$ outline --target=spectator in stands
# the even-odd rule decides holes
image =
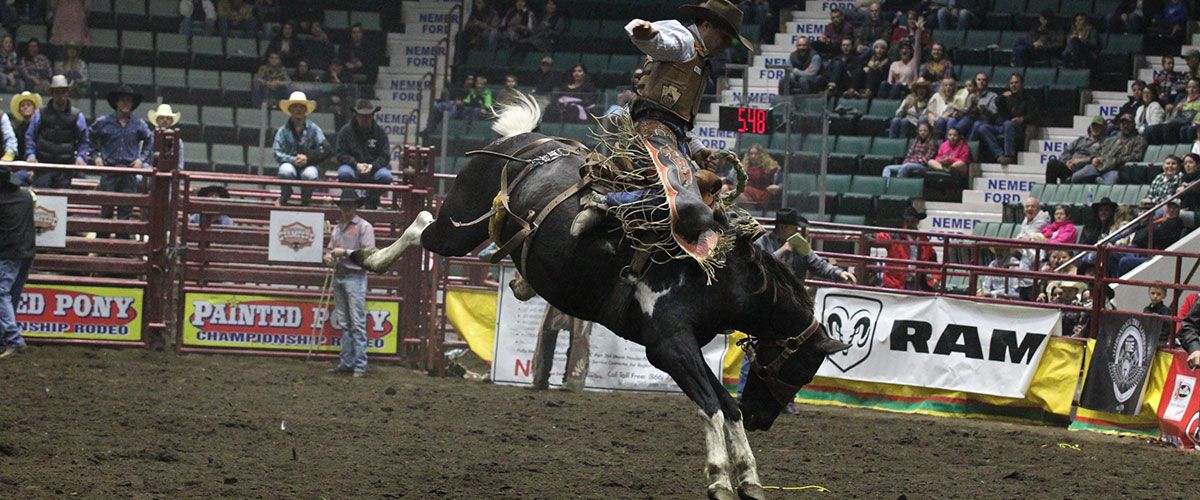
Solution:
[[[898,47],[902,48],[903,44],[915,45],[926,47],[930,46],[931,36],[928,30],[921,30],[925,23],[925,19],[917,15],[916,10],[908,10],[906,15],[902,18],[898,19],[897,25],[893,28],[889,36],[889,41],[892,47]],[[917,40],[918,36],[922,39]]]
[[[288,21],[281,26],[279,34],[271,40],[266,49],[268,53],[275,53],[279,54],[284,66],[291,67],[296,65],[302,53],[302,48],[296,36],[294,22]]]
[[[188,223],[192,225],[201,225],[202,221],[206,221],[208,225],[225,226],[230,226],[234,225],[234,221],[228,215],[222,214],[208,214],[194,213],[189,215]],[[195,196],[202,198],[214,198],[229,199],[230,195],[227,189],[219,185],[210,185],[199,189]]]
[[[986,73],[981,72],[975,75],[974,84],[967,97],[968,107],[963,116],[949,123],[949,127],[958,129],[967,135],[967,140],[978,140],[973,136],[977,123],[991,123],[997,118],[999,110],[998,105],[999,96],[994,92],[988,89],[989,77]]]
[[[1134,115],[1137,109],[1142,105],[1143,97],[1143,91],[1147,84],[1141,80],[1135,80],[1130,86],[1130,93],[1127,97],[1127,101],[1120,107],[1116,116],[1127,114]],[[1108,135],[1117,131],[1114,124],[1114,129]]]
[[[488,116],[491,112],[493,104],[493,95],[491,89],[487,87],[487,80],[484,76],[480,75],[475,78],[474,85],[463,99],[463,114],[467,119],[482,118]]]
[[[90,7],[88,0],[50,0],[50,4],[53,14],[49,43],[54,46],[64,46],[70,44],[75,44],[79,46],[85,46],[90,45],[90,38],[87,23],[87,18]]]
[[[938,91],[930,100],[925,112],[925,121],[931,124],[937,137],[945,136],[949,121],[953,119],[960,110],[954,99],[956,88],[956,84],[954,78],[943,78],[940,83]]]
[[[325,67],[330,67],[337,58],[333,44],[319,22],[314,22],[310,24],[308,35],[299,39],[297,43],[301,45],[301,52],[309,61],[312,66],[320,68]],[[349,84],[351,79],[345,74],[338,74]],[[339,60],[343,71],[345,67],[343,61]]]
[[[865,43],[873,43],[877,40],[888,40],[893,25],[882,17],[882,8],[879,2],[872,2],[869,7],[867,20],[858,28],[857,39]]]
[[[244,38],[255,38],[257,34],[258,22],[254,15],[253,5],[243,0],[220,0],[217,4],[218,23],[222,38],[228,38],[233,28],[241,29]]]
[[[1013,276],[983,275],[979,281],[979,287],[976,294],[978,297],[1001,298],[1016,300],[1021,299],[1020,286],[1020,278]],[[992,249],[994,258],[987,266],[991,268],[1014,270],[1029,270],[1028,266],[1024,260],[1017,257],[1018,252],[1014,252],[1012,248],[1004,247],[996,247]]]
[[[919,40],[915,48],[906,42],[902,43],[900,47],[900,59],[892,63],[888,71],[888,76],[880,85],[877,96],[881,98],[896,99],[902,98],[908,90],[908,86],[912,85],[917,80],[921,57],[921,44]],[[918,18],[918,41],[924,21]]]
[[[326,265],[335,267],[332,290],[335,301],[335,316],[343,318],[340,358],[338,364],[328,371],[334,373],[352,373],[355,378],[364,377],[367,366],[367,324],[366,313],[367,272],[347,257],[353,250],[375,247],[374,230],[373,225],[357,216],[357,207],[361,200],[354,189],[344,189],[339,200],[341,220],[333,229],[328,247],[329,251],[323,259]]]
[[[1165,117],[1165,121],[1157,125],[1147,127],[1145,133],[1147,141],[1152,144],[1171,144],[1179,142],[1189,142],[1180,138],[1190,139],[1195,132],[1189,130],[1185,135],[1184,130],[1194,128],[1195,120],[1200,119],[1200,78],[1192,77],[1186,84],[1186,92],[1182,99],[1176,103],[1170,114]]]
[[[769,6],[767,0],[742,0],[738,3],[738,7],[745,15],[744,21],[748,24],[765,24],[769,15]]]
[[[812,44],[814,50],[827,58],[831,58],[840,48],[843,40],[849,40],[853,41],[854,36],[853,31],[853,27],[850,22],[846,21],[844,13],[839,8],[833,8],[830,12],[830,23],[827,24],[824,31],[820,36],[817,41]],[[807,38],[803,36],[799,38]]]
[[[902,100],[895,113],[895,117],[891,121],[889,132],[889,137],[896,138],[909,138],[919,123],[927,123],[926,114],[932,88],[929,82],[919,80],[914,82],[908,95]]]
[[[1166,0],[1166,4],[1162,11],[1155,15],[1146,31],[1148,43],[1157,42],[1153,44],[1158,47],[1170,46],[1175,48],[1174,52],[1178,53],[1178,46],[1184,43],[1184,39],[1187,32],[1187,24],[1188,18],[1187,7],[1182,0]]]
[[[1022,202],[1024,217],[1020,223],[1017,233],[1018,236],[1028,234],[1041,234],[1043,229],[1050,224],[1050,216],[1042,210],[1039,200],[1032,196],[1026,196]]]
[[[115,113],[96,118],[88,132],[95,165],[116,167],[145,168],[149,170],[154,138],[146,121],[131,113],[142,103],[142,96],[123,84],[107,95],[107,100]],[[99,190],[123,193],[135,193],[139,191],[138,181],[134,174],[120,173],[101,174]],[[124,206],[116,209],[117,219],[128,220],[132,213],[132,207]],[[102,206],[100,218],[112,218],[114,210],[112,206]]]
[[[1063,66],[1069,68],[1090,68],[1095,61],[1100,48],[1099,35],[1091,25],[1086,15],[1081,12],[1075,14],[1072,25],[1067,34],[1067,40],[1061,57]]]
[[[35,37],[27,42],[24,56],[21,61],[22,76],[25,81],[26,87],[40,93],[48,92],[49,84],[52,75],[52,67],[48,58],[40,52],[40,43]]]
[[[0,358],[8,357],[25,349],[26,343],[20,333],[20,326],[16,319],[16,310],[21,301],[23,288],[32,266],[35,253],[36,229],[34,225],[34,197],[29,190],[21,189],[8,168],[0,168],[0,350]]]
[[[63,75],[56,75],[50,83],[52,98],[46,106],[35,112],[31,118],[24,137],[26,146],[27,161],[68,165],[86,165],[86,159],[89,153],[90,133],[83,113],[71,105],[69,98],[70,84]],[[33,181],[33,186],[61,189],[69,188],[73,175],[66,171],[53,171],[36,175]]]
[[[628,108],[635,95],[634,90],[631,88],[627,87],[620,90],[614,103],[609,106],[604,115],[609,115],[615,113],[628,113]]]
[[[1090,224],[1085,225],[1078,243],[1082,245],[1094,245],[1119,227],[1115,220],[1115,215],[1118,205],[1109,198],[1105,197],[1099,201],[1092,204],[1093,220]],[[1085,259],[1084,263],[1091,262]]]
[[[553,59],[549,56],[544,56],[540,61],[535,92],[541,94],[549,94],[562,82],[562,78],[553,67]]]
[[[335,127],[339,129],[347,123],[352,117],[352,107],[359,95],[359,87],[344,83],[341,78],[342,70],[341,62],[335,58],[330,62],[327,70],[319,81],[324,84],[323,96],[328,99],[329,107],[334,114],[335,120]]]
[[[855,76],[862,71],[863,59],[854,49],[854,43],[852,39],[846,38],[841,41],[839,54],[826,65],[828,72],[826,76],[829,83],[829,87],[835,94],[839,93],[846,98],[857,94],[854,85]]]
[[[752,208],[763,209],[777,201],[779,195],[782,170],[780,166],[765,150],[761,144],[755,143],[748,149],[742,162],[747,175],[746,185],[739,201]]]
[[[1017,67],[1024,67],[1029,66],[1031,62],[1049,60],[1061,54],[1064,44],[1063,32],[1053,25],[1055,17],[1054,11],[1044,10],[1038,15],[1038,25],[1029,32],[1026,37],[1018,38],[1014,41],[1012,49],[1012,66]]]
[[[1042,228],[1041,233],[1049,242],[1056,243],[1067,243],[1071,244],[1075,243],[1077,237],[1075,225],[1071,219],[1066,205],[1059,204],[1055,207],[1054,214],[1054,221]]]
[[[273,31],[272,27],[280,26],[283,21],[283,7],[274,0],[256,0],[253,2],[255,17],[259,23],[264,26],[265,33],[268,35]],[[290,1],[288,8],[290,12],[292,6]]]
[[[179,5],[179,12],[181,16],[180,33],[189,36],[194,34],[211,35],[214,31],[217,16],[215,7],[211,0],[180,0]]]
[[[64,47],[64,55],[62,60],[54,64],[54,74],[65,75],[75,88],[87,88],[90,82],[86,63],[81,59],[81,48],[72,42]]]
[[[1147,196],[1141,202],[1141,206],[1146,207],[1156,205],[1174,194],[1179,187],[1182,176],[1180,175],[1180,158],[1174,155],[1170,155],[1163,161],[1162,172],[1152,180],[1150,191]]]
[[[499,105],[511,104],[517,101],[519,97],[518,78],[513,74],[507,74],[505,77],[504,86],[500,91],[496,93],[493,99],[494,104]]]
[[[14,133],[17,140],[16,159],[27,159],[26,147],[28,143],[26,139],[26,134],[32,118],[37,111],[42,105],[42,98],[38,94],[25,91],[12,97],[10,104],[10,110],[12,114]],[[30,182],[27,177],[26,182]],[[86,130],[86,123],[84,129]]]
[[[1160,95],[1160,102],[1166,112],[1170,112],[1173,108],[1176,102],[1181,99],[1186,92],[1186,85],[1188,78],[1187,73],[1175,71],[1175,56],[1167,55],[1161,58],[1162,70],[1156,71],[1153,80],[1153,84],[1157,86],[1157,89]]]
[[[280,101],[279,108],[289,116],[288,121],[277,129],[274,138],[272,148],[275,158],[279,162],[278,175],[279,179],[294,180],[298,177],[307,181],[315,181],[321,179],[320,164],[331,155],[331,148],[322,129],[314,122],[307,118],[316,108],[316,102],[307,98],[303,92],[293,92],[288,99]],[[292,186],[285,184],[281,186],[280,206],[287,205],[293,192]],[[311,199],[313,188],[305,185],[302,189],[301,205],[308,205]]]
[[[881,175],[886,178],[889,185],[892,177],[899,177],[903,178],[921,176],[928,170],[929,164],[934,158],[938,151],[938,143],[932,132],[931,126],[926,122],[921,122],[917,127],[917,136],[912,140],[908,150],[901,164],[886,166]]]
[[[1138,106],[1134,114],[1137,131],[1143,135],[1149,127],[1160,124],[1164,121],[1165,113],[1162,106],[1159,102],[1158,89],[1156,85],[1147,85],[1142,91],[1142,104]]]
[[[461,87],[453,88],[448,91],[444,89],[441,97],[432,106],[426,128],[422,133],[427,134],[431,133],[436,135],[441,133],[441,126],[444,119],[457,119],[461,118],[460,110],[464,108],[464,100],[475,87],[475,76],[469,74],[464,77]]]
[[[267,56],[265,64],[261,65],[255,75],[252,87],[253,97],[255,104],[267,99],[281,99],[287,96],[290,91],[290,79],[278,53],[270,52]]]
[[[1127,33],[1134,34],[1141,33],[1143,29],[1144,15],[1142,8],[1143,0],[1122,0],[1117,8],[1111,13],[1107,15],[1106,20],[1108,28],[1108,33]]]
[[[1192,49],[1185,54],[1185,63],[1188,69],[1186,76],[1189,78],[1200,77],[1200,50]]]
[[[1146,249],[1165,250],[1179,240],[1185,232],[1183,223],[1180,217],[1180,206],[1177,200],[1172,200],[1166,204],[1163,216],[1154,220],[1152,224],[1143,223],[1134,235],[1131,247]],[[1148,255],[1113,252],[1109,254],[1110,258],[1109,263],[1110,276],[1116,277],[1123,276],[1150,259]]]
[[[1060,272],[1063,274],[1073,275],[1078,274],[1077,267],[1073,264],[1065,268],[1061,271],[1056,270],[1071,259],[1071,252],[1059,249],[1050,252],[1049,261],[1042,265],[1040,272]],[[1052,285],[1056,283],[1078,283],[1076,282],[1068,282],[1058,281],[1047,284],[1047,290]]]
[[[527,6],[527,0],[516,0],[513,7],[508,10],[501,24],[502,38],[510,45],[520,42],[531,36],[536,22],[536,16],[532,10]]]
[[[982,0],[948,0],[948,5],[937,10],[938,29],[943,30],[955,29],[962,31],[969,29],[970,25],[985,11],[987,2]]]
[[[932,44],[930,51],[930,59],[921,66],[919,77],[932,83],[954,78],[952,61],[948,58],[945,52],[945,46],[936,42]]]
[[[887,42],[878,39],[872,45],[870,57],[865,61],[852,89],[853,93],[846,97],[857,97],[868,98],[872,97],[881,85],[891,66],[892,62],[887,53],[888,47]]]
[[[1105,127],[1103,118],[1095,117],[1089,126],[1087,134],[1076,139],[1071,143],[1067,147],[1058,158],[1052,158],[1047,161],[1046,184],[1056,184],[1069,181],[1074,172],[1083,166],[1089,164],[1098,154],[1105,138]]]
[[[473,6],[462,31],[459,33],[456,47],[465,48],[461,51],[464,55],[472,50],[481,49],[488,51],[495,50],[499,36],[500,17],[496,10],[490,6],[488,0],[474,0]],[[459,62],[464,62],[465,58]]]
[[[3,35],[0,39],[0,92],[5,92],[18,93],[25,88],[25,84],[21,69],[20,60],[17,54],[12,37],[8,35]]]
[[[342,77],[351,76],[353,83],[374,83],[378,65],[375,55],[381,48],[370,48],[365,45],[363,39],[363,28],[359,22],[351,26],[347,43],[343,44],[338,54],[338,58],[343,62],[345,73]]]
[[[969,146],[964,140],[959,130],[952,127],[947,130],[947,138],[940,146],[935,156],[927,164],[930,169],[941,171],[963,171],[971,161],[971,155]]]
[[[823,87],[821,80],[822,57],[810,47],[810,42],[807,37],[801,36],[796,39],[795,50],[789,55],[789,68],[784,78],[779,81],[779,94],[784,95],[813,93]]]
[[[1164,303],[1167,293],[1166,285],[1161,283],[1147,288],[1150,303],[1143,310],[1144,313],[1155,314],[1166,316],[1175,316],[1175,312],[1168,306]],[[1170,323],[1164,325],[1159,337],[1159,345],[1163,347],[1167,347],[1174,328]]]
[[[1015,161],[1017,145],[1024,143],[1026,127],[1036,123],[1039,110],[1037,101],[1024,90],[1023,75],[1014,72],[1010,77],[1009,88],[998,101],[997,108],[996,123],[981,120],[976,122],[971,134],[972,139],[978,139],[998,158],[998,162],[1005,166]],[[1003,145],[997,139],[997,133],[1003,133]]]
[[[147,112],[148,122],[154,126],[155,130],[164,129],[171,129],[177,124],[181,117],[181,113],[175,112],[170,105],[164,103]],[[177,170],[185,170],[184,160],[185,156],[184,146],[184,142],[181,136],[176,135],[176,148],[178,161]]]
[[[375,114],[381,109],[367,100],[360,98],[354,109],[356,118],[340,129],[337,135],[337,159],[340,164],[338,176],[340,182],[371,183],[389,185],[392,181],[392,176],[389,166],[391,152],[387,134],[375,121]],[[382,193],[376,190],[366,193],[364,206],[369,209],[377,209]]]
[[[589,118],[587,109],[595,103],[596,97],[596,89],[585,66],[581,64],[575,64],[572,68],[568,82],[557,89],[559,96],[557,101],[562,118],[566,121],[588,122]]]
[[[531,36],[519,42],[517,51],[526,50],[535,50],[545,53],[550,53],[556,50],[560,38],[567,28],[568,20],[558,9],[558,3],[553,0],[547,0],[543,8],[543,15],[534,26]]]
[[[909,234],[895,234],[880,231],[875,238],[886,246],[887,258],[903,261],[918,262],[916,261],[937,262],[937,255],[933,246],[927,244],[930,240],[925,236],[916,236]],[[940,278],[937,274],[916,271],[889,270],[882,272],[882,288],[932,291],[937,289]],[[902,229],[913,230],[918,229],[919,223],[927,215],[910,206],[903,213]],[[888,263],[887,267],[899,267],[904,265],[897,263]],[[916,265],[911,264],[907,267],[911,270],[920,269]]]
[[[310,67],[307,60],[301,59],[295,65],[296,69],[289,76],[293,88],[300,90],[313,90],[313,83],[317,83],[319,79],[317,74],[311,71]]]
[[[1106,139],[1102,145],[1099,154],[1091,160],[1091,163],[1080,168],[1072,174],[1071,183],[1076,184],[1084,184],[1098,182],[1111,185],[1118,181],[1120,169],[1128,162],[1139,161],[1145,153],[1147,146],[1146,140],[1137,134],[1132,116],[1122,115],[1119,119],[1121,133],[1119,135]]]

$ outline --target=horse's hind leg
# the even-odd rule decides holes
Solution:
[[[365,269],[377,273],[383,273],[409,248],[420,243],[421,234],[433,221],[433,215],[427,211],[421,211],[410,225],[398,239],[389,246],[379,250],[371,249],[363,249],[352,251],[350,259]]]
[[[729,476],[730,462],[726,443],[725,418],[718,395],[708,379],[713,376],[704,361],[698,344],[693,335],[665,327],[664,331],[675,331],[674,335],[663,337],[661,341],[646,346],[646,355],[652,365],[670,375],[685,394],[700,407],[700,415],[703,421],[707,452],[705,470],[708,482],[707,492],[710,499],[737,499]]]

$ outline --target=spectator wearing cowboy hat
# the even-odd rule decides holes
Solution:
[[[132,114],[142,101],[142,96],[136,93],[127,85],[123,84],[106,96],[115,113],[96,118],[90,129],[90,136],[94,146],[94,162],[96,166],[143,168],[149,169],[154,137],[146,121]],[[134,174],[120,173],[108,173],[101,176],[99,187],[101,191],[128,193],[138,192],[138,181]],[[125,206],[116,209],[118,220],[128,220],[132,212],[132,207]],[[103,206],[101,210],[101,218],[110,218],[113,214],[113,206]]]
[[[357,216],[357,209],[362,200],[354,189],[343,189],[338,203],[341,213],[341,220],[332,231],[328,246],[329,252],[324,255],[324,264],[335,267],[332,288],[335,305],[334,317],[342,319],[340,329],[343,333],[339,363],[328,371],[335,373],[353,373],[355,378],[364,376],[367,366],[366,310],[365,299],[367,288],[367,272],[347,257],[356,249],[375,247],[373,225]]]
[[[202,221],[207,221],[209,225],[234,225],[233,220],[228,216],[224,214],[208,214],[194,213],[189,215],[189,224],[196,225],[201,225]],[[196,196],[202,198],[214,198],[229,199],[230,195],[228,191],[225,187],[218,185],[210,185],[202,188],[197,191]]]
[[[9,356],[25,348],[25,342],[20,333],[20,326],[16,321],[15,312],[35,254],[35,230],[33,218],[35,199],[30,190],[20,189],[10,170],[0,167],[0,350],[0,359]]]
[[[279,108],[289,116],[289,120],[279,127],[275,135],[272,148],[276,159],[279,163],[277,178],[288,180],[296,180],[299,168],[299,178],[308,181],[314,181],[320,178],[319,164],[330,156],[330,148],[323,130],[314,122],[306,117],[315,110],[316,102],[308,99],[304,92],[291,92],[290,98],[279,101]],[[284,184],[281,188],[281,194],[278,205],[286,205],[291,197],[293,190],[292,185]],[[308,205],[314,187],[304,186],[302,190],[301,205]]]
[[[361,183],[390,184],[393,177],[389,168],[390,154],[389,141],[386,133],[375,121],[375,113],[381,109],[367,100],[361,98],[354,107],[355,115],[353,120],[341,128],[337,135],[337,159],[340,164],[338,176],[340,182]],[[366,195],[364,208],[371,209],[377,208],[382,192],[375,190]]]
[[[178,123],[181,118],[181,113],[174,111],[171,105],[164,103],[147,112],[148,122],[153,125],[155,129],[171,129]],[[184,161],[184,142],[181,137],[177,135],[176,139],[177,145],[178,170],[185,170]]]
[[[17,95],[13,96],[10,102],[10,110],[12,115],[14,134],[17,144],[15,159],[26,159],[26,133],[32,117],[42,105],[41,95],[25,91]],[[27,186],[32,184],[33,173],[29,170],[14,171],[14,176],[22,185]]]
[[[85,165],[90,147],[90,134],[84,114],[78,109],[71,105],[69,94],[71,89],[70,83],[64,75],[55,75],[50,81],[51,101],[33,114],[24,136],[27,161],[69,165]],[[69,188],[73,174],[65,171],[53,171],[34,176],[33,185],[37,187],[45,187],[62,189]],[[18,97],[25,98],[24,94]]]

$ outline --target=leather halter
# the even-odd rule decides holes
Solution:
[[[737,345],[742,348],[749,360],[751,369],[765,382],[777,399],[783,397],[790,399],[801,387],[784,382],[778,378],[779,372],[788,359],[821,328],[821,324],[814,315],[812,321],[806,329],[796,336],[768,341],[764,340],[758,340],[761,344],[758,348],[765,346],[776,346],[782,349],[779,355],[765,366],[758,361],[756,348],[752,344],[753,339],[749,336],[738,341]]]

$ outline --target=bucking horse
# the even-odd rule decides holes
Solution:
[[[384,249],[355,253],[351,258],[372,270],[383,272],[403,251],[416,244],[442,256],[464,256],[489,239],[488,216],[499,205],[510,214],[497,229],[500,245],[525,232],[522,244],[512,245],[511,256],[525,280],[550,304],[571,316],[600,323],[619,336],[642,346],[651,365],[667,373],[700,409],[707,451],[705,468],[709,498],[765,498],[745,431],[768,430],[787,402],[812,378],[827,355],[849,347],[829,336],[813,313],[813,301],[792,272],[745,237],[736,239],[723,264],[709,274],[693,261],[678,260],[649,264],[640,275],[628,272],[635,255],[619,229],[594,230],[575,239],[568,230],[579,209],[582,154],[561,154],[579,146],[573,142],[532,132],[539,126],[540,109],[534,100],[524,97],[500,111],[492,128],[502,136],[484,149],[491,154],[477,154],[457,177],[436,218],[424,211],[396,242]],[[701,347],[720,335],[733,330],[744,332],[756,342],[745,346],[753,367],[740,404],[704,362]],[[507,197],[506,204],[495,203],[502,191]]]

